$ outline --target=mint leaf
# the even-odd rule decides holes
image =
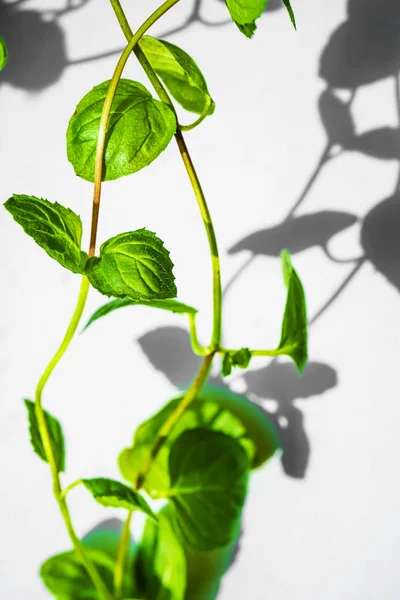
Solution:
[[[288,289],[286,304],[283,319],[281,331],[281,339],[277,350],[282,354],[286,354],[292,358],[301,373],[304,369],[308,358],[307,337],[307,315],[304,290],[301,282],[291,262],[291,256],[289,250],[283,250],[281,254],[283,273],[285,284]]]
[[[145,229],[141,229],[136,231],[119,234],[102,244],[100,248],[100,256],[89,260],[87,266],[86,273],[92,285],[101,293],[107,296],[113,296],[122,298],[126,296],[136,301],[147,301],[174,297],[177,293],[172,270],[174,266],[167,251],[162,242],[154,233]]]
[[[1,35],[0,38],[0,71],[3,70],[6,65],[8,61],[8,50],[7,45],[5,40]]]
[[[70,551],[55,555],[45,561],[41,566],[40,571],[40,575],[47,589],[59,600],[100,600],[91,580],[75,551]],[[100,576],[109,590],[113,589],[113,581],[115,565],[115,561],[103,551],[87,548],[86,553],[97,569]],[[127,581],[127,576],[125,576],[124,586],[126,589]]]
[[[91,493],[96,501],[107,507],[122,508],[133,511],[137,510],[144,513],[151,518],[156,519],[156,517],[142,495],[118,481],[104,478],[94,478],[92,479],[83,479],[82,481],[85,486]]]
[[[282,0],[285,6],[290,17],[290,18],[295,30],[297,28],[296,26],[296,22],[294,12],[291,6],[290,1],[291,0]]]
[[[146,56],[155,72],[159,75],[172,95],[181,105],[184,109],[201,115],[206,111],[209,116],[214,112],[215,105],[209,93],[205,79],[195,61],[184,51],[175,45],[164,40],[160,40],[149,36],[143,36],[139,44]]]
[[[250,465],[245,451],[234,439],[221,433],[204,429],[195,429],[184,432],[173,444],[169,458],[169,468],[171,483],[168,498],[175,508],[177,525],[185,543],[194,550],[204,552],[232,544],[240,530],[240,518],[246,495]]]
[[[259,18],[265,10],[268,0],[226,0],[226,4],[233,20],[243,34],[250,38],[253,36],[256,29],[255,20]]]
[[[144,301],[135,301],[130,298],[126,297],[124,298],[112,300],[101,307],[91,316],[84,328],[85,331],[92,323],[117,309],[128,306],[135,306],[139,305],[166,310],[174,313],[187,314],[195,314],[198,312],[195,308],[171,299],[159,300],[154,300],[146,302]]]
[[[250,362],[252,356],[250,350],[247,348],[243,348],[233,352],[226,352],[223,357],[222,366],[222,375],[227,376],[231,374],[232,368],[236,366],[243,369],[247,368]]]
[[[53,258],[66,268],[75,273],[83,273],[87,259],[87,254],[81,251],[82,225],[80,217],[71,210],[57,203],[52,203],[47,200],[31,196],[15,194],[5,202],[4,206],[11,214],[16,222],[21,225],[26,233]]]
[[[61,472],[65,470],[65,442],[62,428],[58,420],[54,418],[51,414],[46,411],[44,411],[45,418],[51,442],[51,446],[53,450],[57,471]],[[31,400],[25,399],[24,401],[28,412],[29,426],[29,430],[32,447],[39,457],[46,462],[48,462],[43,444],[35,411],[35,404]]]
[[[147,166],[156,159],[169,143],[176,130],[176,120],[173,111],[163,103],[154,99],[145,87],[137,82],[121,79],[114,98],[107,127],[103,181],[112,180],[134,173]],[[86,180],[93,183],[97,141],[101,115],[105,98],[111,81],[107,81],[92,89],[79,103],[69,123],[67,134],[67,149],[68,159],[72,164],[76,174]]]
[[[185,553],[173,527],[173,520],[174,516],[171,512],[171,507],[167,505],[158,514],[158,526],[152,520],[147,520],[139,546],[137,569],[142,579],[142,594],[144,598],[165,598],[165,600],[184,600],[186,590],[187,578]]]

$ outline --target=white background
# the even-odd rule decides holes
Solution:
[[[223,580],[219,599],[330,600],[395,600],[400,596],[399,475],[398,471],[400,406],[398,379],[400,343],[399,289],[382,274],[390,256],[385,254],[378,269],[368,259],[337,299],[310,329],[310,366],[302,380],[288,367],[243,378],[233,375],[230,385],[241,392],[257,379],[251,397],[269,411],[280,413],[286,448],[285,469],[278,456],[253,476],[244,518],[244,533],[236,561]],[[196,21],[169,38],[197,59],[217,105],[214,115],[186,137],[206,193],[218,236],[225,285],[247,259],[249,251],[228,255],[229,248],[255,231],[280,224],[296,202],[320,158],[327,139],[318,111],[318,99],[328,84],[319,76],[319,59],[332,34],[347,18],[347,1],[293,0],[299,28],[295,34],[284,10],[273,10],[263,16],[253,41],[247,40],[232,24],[213,28]],[[0,595],[7,600],[44,600],[49,597],[36,573],[39,565],[47,556],[71,547],[52,496],[49,471],[31,451],[22,397],[32,397],[39,376],[61,339],[78,294],[79,277],[63,269],[30,240],[4,209],[0,214],[1,242],[1,280],[0,557]],[[76,338],[45,389],[45,406],[62,421],[68,442],[68,482],[83,476],[117,476],[116,456],[130,441],[135,427],[171,397],[191,366],[176,328],[186,329],[185,319],[141,307],[117,312]],[[11,65],[0,76],[0,197],[4,202],[13,192],[42,196],[70,207],[82,216],[87,244],[91,204],[91,185],[77,178],[65,155],[65,129],[76,104],[91,87],[110,78],[118,56],[58,68],[51,86],[33,48],[43,43],[44,31],[25,28],[16,41],[32,53],[32,64]],[[134,176],[104,185],[99,234],[100,241],[123,231],[146,227],[158,233],[172,253],[180,300],[200,308],[199,333],[206,344],[211,324],[211,275],[206,236],[174,142],[155,163]],[[348,151],[325,166],[295,216],[329,210],[349,213],[358,219],[329,240],[329,249],[336,258],[353,259],[363,255],[360,237],[363,219],[375,205],[393,194],[399,167],[396,160],[383,160]],[[224,331],[226,346],[273,347],[278,339],[285,294],[277,256],[258,255],[231,288],[224,307]],[[83,8],[58,19],[64,35],[65,57],[72,61],[122,48],[124,41],[107,0],[90,0]],[[306,241],[292,259],[306,289],[310,318],[333,295],[355,264],[332,262],[318,245]],[[358,132],[397,124],[394,77],[387,77],[383,64],[382,73],[358,89],[351,108]],[[71,494],[71,507],[77,530],[82,535],[104,518],[104,510],[79,489]],[[19,18],[17,11],[41,11],[43,21],[53,18],[43,8],[62,8],[62,0],[28,1],[12,11],[1,2],[0,24]],[[191,2],[181,2],[153,32],[157,35],[186,22]],[[399,237],[391,240],[385,224],[374,223],[371,245],[388,242],[393,260],[400,258]],[[205,0],[200,11],[208,21],[221,22],[228,16],[222,1]],[[126,2],[134,29],[158,4],[148,2]],[[143,349],[157,356],[170,342],[172,346],[156,371]],[[144,81],[140,68],[132,57],[125,76]],[[85,317],[104,302],[98,293],[91,291]],[[58,63],[57,49],[49,44],[46,61]],[[259,359],[251,364],[253,372],[267,367],[268,361]],[[170,327],[141,340],[145,334],[162,327]],[[349,92],[337,92],[346,101]],[[310,241],[316,231],[309,227]]]

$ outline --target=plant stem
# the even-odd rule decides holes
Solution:
[[[157,456],[174,427],[182,415],[186,410],[194,399],[205,383],[208,377],[211,367],[215,352],[212,352],[205,357],[196,377],[181,401],[175,410],[164,423],[159,432],[148,461],[142,472],[138,476],[136,484],[136,490],[140,490],[143,485],[146,477],[154,460]]]
[[[177,130],[175,136],[182,159],[184,163],[198,203],[203,221],[206,229],[212,260],[213,282],[213,301],[214,307],[213,328],[211,346],[217,351],[221,340],[222,302],[222,291],[220,273],[220,265],[217,242],[211,217],[203,191],[183,136],[181,131]],[[141,65],[161,100],[173,109],[176,114],[173,104],[168,94],[150,64],[144,53],[138,43],[133,50]],[[132,31],[119,0],[110,0],[115,13],[121,28],[130,45],[132,38]]]
[[[178,0],[167,0],[157,9],[151,15],[130,38],[127,46],[121,55],[113,74],[107,94],[104,103],[99,128],[97,143],[95,164],[94,187],[90,244],[88,255],[89,257],[94,256],[96,243],[101,194],[101,189],[103,174],[103,167],[104,155],[108,121],[113,101],[119,81],[127,61],[131,53],[140,39],[153,24],[171,8],[180,1]]]
[[[210,347],[204,347],[199,343],[197,335],[196,322],[196,318],[195,314],[188,313],[191,346],[194,353],[199,356],[205,356],[211,352]]]
[[[218,249],[216,237],[211,217],[205,197],[198,177],[185,142],[182,132],[178,131],[175,135],[179,150],[187,172],[200,209],[201,214],[207,235],[211,254],[213,279],[213,325],[211,345],[214,350],[218,350],[221,341],[222,321],[222,290],[220,272],[220,265]]]
[[[87,571],[92,581],[102,600],[112,600],[112,597],[107,589],[94,565],[87,555],[85,549],[74,530],[66,501],[62,494],[61,486],[56,462],[45,415],[42,405],[42,392],[48,380],[55,368],[67,349],[77,329],[86,302],[89,286],[89,282],[86,276],[83,276],[79,295],[76,307],[64,337],[57,351],[46,368],[41,377],[37,386],[35,396],[35,412],[41,437],[47,460],[50,466],[53,483],[53,492],[58,504],[68,532],[76,552]]]
[[[116,559],[116,562],[114,576],[114,591],[116,600],[120,600],[122,593],[124,569],[126,564],[130,538],[130,526],[133,512],[129,511],[121,533]]]

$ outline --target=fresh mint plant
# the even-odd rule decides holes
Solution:
[[[197,126],[216,109],[204,77],[194,60],[183,50],[170,43],[144,34],[180,0],[166,0],[133,34],[119,0],[110,1],[127,42],[111,79],[97,85],[82,98],[71,118],[67,130],[67,155],[76,174],[95,185],[89,251],[81,248],[82,224],[79,215],[57,203],[26,194],[15,194],[3,205],[29,236],[66,269],[82,276],[78,300],[65,336],[38,383],[34,400],[25,400],[33,449],[51,467],[53,491],[71,540],[72,549],[45,560],[39,572],[49,591],[59,600],[161,600],[190,600],[195,578],[191,569],[195,556],[203,568],[223,550],[234,545],[240,531],[241,515],[247,492],[250,472],[270,458],[280,446],[275,431],[258,409],[232,393],[206,385],[214,358],[218,355],[222,358],[222,376],[228,376],[234,368],[247,369],[253,356],[290,356],[301,373],[307,361],[307,319],[304,290],[286,249],[281,254],[287,296],[279,343],[274,349],[224,348],[221,340],[222,296],[218,245],[209,209],[182,132]],[[170,401],[136,430],[131,446],[122,450],[117,461],[125,483],[100,477],[75,481],[65,485],[60,474],[66,471],[65,441],[61,423],[43,408],[42,395],[49,377],[66,351],[80,323],[90,286],[112,299],[98,309],[87,322],[85,329],[116,309],[141,305],[187,315],[193,352],[204,357],[197,376],[182,395]],[[213,325],[210,343],[204,348],[198,341],[196,329],[197,309],[178,301],[172,259],[161,238],[146,228],[116,234],[96,249],[102,182],[130,175],[154,162],[174,137],[192,186],[209,241],[213,275]],[[66,498],[76,486],[83,486],[103,507],[126,509],[127,517],[115,552],[107,551],[99,541],[77,538]],[[233,20],[244,34],[251,38],[256,28],[255,22],[265,9],[266,0],[225,0]],[[158,95],[158,99],[142,84],[122,78],[124,67],[133,51]],[[137,510],[147,516],[146,524],[135,557],[131,551],[130,524]],[[198,116],[190,125],[180,125],[172,98],[183,108]],[[4,40],[0,39],[0,69],[6,64],[7,52]],[[160,512],[154,512],[151,503],[155,498],[166,503]],[[289,0],[283,0],[294,25],[294,16]]]

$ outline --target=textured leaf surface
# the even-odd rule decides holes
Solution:
[[[87,275],[91,283],[98,291],[107,296],[113,296],[122,298],[126,296],[136,301],[170,298],[176,296],[177,292],[172,271],[173,265],[168,252],[165,248],[162,241],[152,232],[145,229],[141,229],[136,231],[120,234],[106,241],[100,248],[100,256],[89,260],[87,267]]]
[[[58,420],[54,418],[51,414],[44,410],[45,417],[57,468],[58,472],[61,472],[65,470],[65,443],[62,428]],[[36,415],[34,402],[33,402],[25,398],[25,404],[28,412],[30,439],[34,450],[43,461],[48,462],[47,459],[39,429],[39,426]]]
[[[69,551],[54,556],[45,561],[42,565],[40,571],[40,575],[44,583],[50,592],[59,600],[101,600],[92,583],[84,567],[74,551]],[[98,571],[100,576],[109,590],[113,590],[113,582],[115,562],[108,554],[99,550],[87,548],[86,552]],[[124,582],[124,593],[130,593],[129,583],[129,576],[125,575]]]
[[[175,45],[164,40],[160,40],[149,36],[144,36],[139,43],[141,47],[153,68],[163,81],[172,95],[181,105],[185,109],[200,115],[207,111],[207,114],[213,114],[215,105],[209,93],[205,79],[195,61],[184,51]]]
[[[141,494],[121,483],[114,480],[103,478],[95,478],[91,479],[83,479],[82,481],[85,486],[91,493],[96,501],[106,507],[123,508],[132,511],[136,510],[144,513],[151,518],[156,519],[155,515]]]
[[[87,259],[87,254],[81,251],[82,225],[80,217],[71,210],[57,203],[52,203],[47,200],[25,195],[14,195],[5,202],[4,206],[11,214],[16,222],[21,225],[25,232],[30,236],[53,258],[63,266],[75,273],[83,273]]]
[[[145,87],[137,82],[121,79],[113,102],[107,128],[103,180],[113,180],[133,173],[147,166],[156,159],[167,146],[176,130],[176,120],[173,111],[163,103],[154,99]],[[97,141],[101,115],[105,98],[111,81],[107,81],[92,89],[79,103],[69,123],[67,134],[67,149],[68,159],[72,164],[77,175],[88,181],[93,182]]]
[[[7,45],[5,40],[1,35],[0,37],[0,72],[5,67],[8,61],[8,50]]]
[[[95,321],[120,308],[128,306],[135,306],[139,305],[166,310],[174,313],[187,314],[197,314],[197,309],[177,301],[169,299],[163,300],[156,300],[145,302],[134,301],[130,298],[124,297],[126,298],[116,299],[111,301],[101,307],[91,316],[84,329],[88,328]]]
[[[185,542],[189,547],[198,551],[209,551],[226,546],[234,541],[240,529],[240,518],[246,495],[250,465],[246,452],[234,439],[221,433],[204,429],[195,429],[184,432],[172,445],[169,460],[169,466],[171,485],[168,496],[175,508],[178,528]]]
[[[140,544],[137,569],[144,597],[165,600],[184,600],[186,588],[186,563],[184,551],[181,543],[174,530],[173,523],[174,514],[170,507],[166,505],[158,514],[158,525],[147,519]]]
[[[307,340],[307,315],[304,290],[301,282],[295,270],[292,265],[290,254],[286,249],[281,253],[284,280],[288,291],[281,331],[281,338],[278,348],[281,354],[285,354],[291,357],[297,366],[299,371],[302,372],[306,364],[308,355]]]

